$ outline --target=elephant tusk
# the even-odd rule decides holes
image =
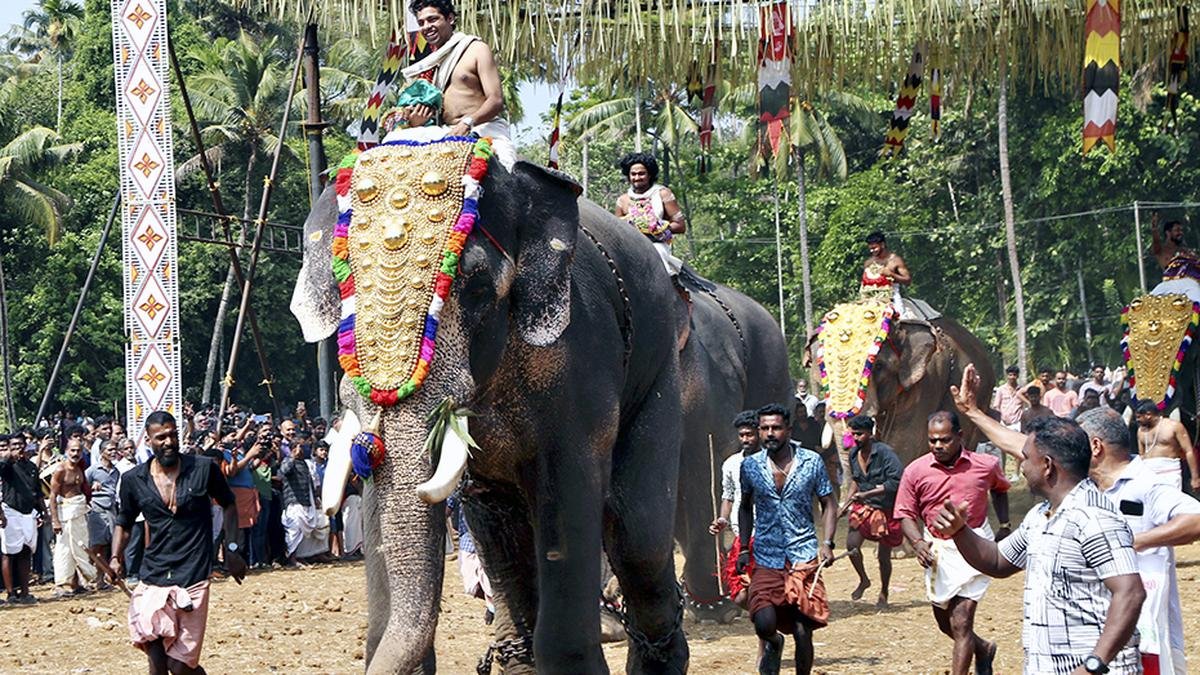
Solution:
[[[451,428],[447,428],[443,439],[439,461],[432,477],[415,488],[419,499],[431,505],[441,503],[447,499],[456,488],[466,467],[469,454],[468,445],[458,432]]]
[[[833,428],[830,424],[826,423],[822,427],[821,442],[821,448],[832,447],[834,431]]]
[[[361,423],[353,411],[348,409],[344,412],[339,429],[330,429],[324,440],[329,444],[329,454],[321,494],[321,499],[324,511],[329,516],[335,515],[341,506],[345,486],[350,476],[351,470],[350,448],[355,437],[361,430]]]
[[[1181,421],[1181,416],[1180,407],[1175,407],[1177,408],[1173,409],[1169,415],[1169,418],[1177,422]]]

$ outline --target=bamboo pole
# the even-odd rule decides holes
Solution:
[[[1139,277],[1141,290],[1143,294],[1147,294],[1147,287],[1142,238],[1140,220],[1140,213],[1139,202],[1135,200],[1133,204],[1135,231],[1135,238],[1137,250],[1136,258],[1137,258]]]
[[[244,276],[239,257],[240,247],[234,246],[230,224],[236,218],[229,215],[224,206],[218,181],[214,178],[214,172],[206,154],[207,150],[202,137],[179,62],[174,47],[174,41],[169,41],[168,48],[170,62],[176,77],[178,88],[189,122],[190,132],[199,157],[215,212],[222,227],[224,236],[229,245],[230,267],[239,286],[244,285]],[[268,364],[259,326],[253,308],[248,308],[251,332],[264,381],[273,382],[273,374]],[[276,418],[280,418],[280,407],[272,394],[271,398]]]
[[[719,515],[718,507],[716,481],[716,465],[714,444],[712,434],[708,434],[708,446],[710,461],[709,465],[710,471],[710,488],[713,512],[713,520],[716,521]],[[720,597],[724,597],[725,593],[723,583],[722,575],[721,554],[720,535],[714,536],[714,544],[716,556],[715,560],[717,584]]]
[[[119,212],[121,199],[119,187],[114,196],[110,213],[103,229],[94,255],[75,307],[64,336],[63,341],[45,388],[43,396],[34,420],[35,425],[42,418],[51,396],[60,370],[66,356],[67,350],[81,314],[88,293],[101,259],[102,254],[113,224]],[[10,420],[10,425],[15,425],[15,421]]]
[[[778,184],[773,185],[774,197],[773,203],[774,211],[774,219],[777,260],[777,278],[780,328],[785,341],[787,340],[787,333],[785,316],[782,257],[782,244]]]
[[[303,57],[304,39],[302,38],[298,46],[288,92],[283,109],[282,118],[277,136],[279,140],[274,151],[270,171],[265,179],[250,257],[243,284],[238,316],[232,342],[226,374],[222,384],[222,393],[216,421],[218,436],[220,432],[221,421],[227,408],[234,379],[233,374],[235,370],[240,350],[240,341],[248,311],[254,279],[261,249],[267,214],[284,146],[284,142]],[[269,395],[274,402],[273,383],[267,379],[266,384]],[[310,16],[315,5],[315,1],[310,7]]]

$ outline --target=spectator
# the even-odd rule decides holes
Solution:
[[[65,461],[59,462],[51,478],[50,515],[56,537],[54,552],[55,597],[63,597],[73,592],[77,593],[83,590],[80,577],[85,581],[96,578],[96,570],[87,554],[89,544],[87,515],[91,496],[90,484],[85,479],[85,469],[82,465],[84,439],[73,437],[68,442]]]
[[[805,408],[805,412],[808,417],[812,417],[819,399],[808,391],[808,384],[806,380],[802,378],[797,380],[795,387],[794,399],[798,404],[802,404]],[[803,446],[810,449],[815,449],[808,446]]]
[[[243,542],[250,542],[250,563],[254,564],[253,532],[260,515],[260,493],[255,483],[254,467],[263,451],[261,442],[256,436],[246,437],[240,446],[233,440],[225,441],[220,466],[237,501],[238,527]]]
[[[115,526],[117,485],[120,473],[112,461],[116,451],[117,443],[110,439],[102,443],[98,449],[98,462],[84,472],[86,481],[91,487],[92,500],[87,517],[88,544],[94,555],[101,560],[109,559],[113,531]]]
[[[1001,423],[1013,430],[1019,430],[1024,409],[1024,402],[1017,385],[1019,373],[1019,368],[1015,365],[1011,365],[1006,368],[1006,381],[995,389],[992,400],[991,407],[999,412]]]
[[[282,482],[282,509],[281,518],[284,529],[288,567],[298,566],[297,550],[303,540],[317,528],[318,523],[313,478],[306,461],[303,457],[304,447],[300,442],[291,446],[289,455],[282,458],[279,471]]]
[[[1099,402],[1106,405],[1109,404],[1112,391],[1112,386],[1105,382],[1105,368],[1101,365],[1094,365],[1091,371],[1091,379],[1080,386],[1079,393],[1080,400],[1086,398],[1087,394],[1092,391],[1096,392]]]
[[[1055,387],[1043,393],[1043,403],[1059,417],[1069,417],[1071,412],[1078,404],[1078,394],[1067,387],[1067,372],[1059,370],[1055,376]]]
[[[262,569],[268,566],[270,562],[268,534],[269,523],[277,506],[274,500],[271,482],[272,476],[272,464],[274,460],[273,438],[268,427],[260,427],[258,442],[262,449],[260,456],[254,459],[253,477],[260,509],[251,531],[250,559],[252,568]]]
[[[1029,404],[1029,406],[1021,416],[1020,429],[1020,433],[1027,433],[1027,430],[1034,420],[1055,416],[1055,413],[1047,407],[1041,404],[1041,389],[1031,386],[1025,389],[1024,395]]]
[[[45,505],[39,493],[38,470],[32,462],[10,449],[9,435],[0,435],[0,481],[4,487],[0,502],[0,547],[3,557],[0,561],[0,572],[7,595],[7,603],[30,604],[37,601],[29,593],[32,555],[37,543],[38,521],[44,517]]]

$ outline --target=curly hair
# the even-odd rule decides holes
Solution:
[[[427,7],[432,7],[448,19],[452,18],[456,16],[456,11],[451,0],[412,0],[409,5],[409,9],[414,16],[418,14],[421,10]]]
[[[628,179],[633,166],[637,164],[641,164],[646,168],[651,184],[656,183],[659,173],[659,167],[657,161],[654,156],[648,153],[631,153],[626,155],[619,161],[618,165],[626,179]]]

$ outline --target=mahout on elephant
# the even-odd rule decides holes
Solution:
[[[310,341],[339,331],[340,352],[353,351],[356,359],[340,385],[348,437],[359,424],[368,448],[353,458],[355,469],[369,472],[364,502],[369,615],[366,652],[369,672],[408,672],[436,667],[433,651],[443,573],[444,509],[439,500],[461,482],[467,518],[495,589],[496,660],[512,672],[607,672],[599,640],[598,582],[603,548],[622,586],[632,642],[626,668],[631,672],[686,672],[689,651],[681,628],[682,600],[675,577],[672,544],[682,432],[680,359],[676,341],[687,321],[687,309],[644,237],[587,200],[578,200],[579,187],[566,176],[519,161],[509,170],[487,157],[481,198],[444,198],[457,179],[445,166],[478,167],[464,138],[431,143],[380,146],[344,163],[336,183],[322,195],[305,225],[309,245],[292,305]],[[478,219],[454,259],[437,257],[443,272],[456,272],[423,315],[431,281],[427,256],[396,257],[418,242],[434,241],[459,211],[477,203]],[[339,251],[350,259],[355,307],[346,308],[347,282],[327,272],[339,260],[338,232],[349,240]],[[450,409],[442,443],[425,444],[435,417]],[[466,409],[475,448],[468,461],[461,432]],[[372,306],[395,311],[368,324]],[[411,379],[420,385],[406,391],[401,384],[413,363]],[[330,459],[335,477],[349,461]]]

